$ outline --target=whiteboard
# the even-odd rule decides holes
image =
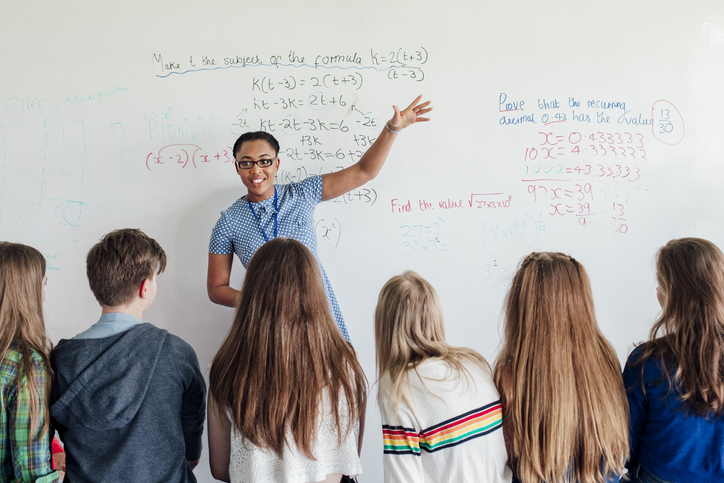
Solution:
[[[410,268],[428,278],[442,296],[449,342],[475,348],[492,362],[500,344],[502,301],[519,260],[530,251],[550,250],[568,252],[584,264],[592,281],[599,323],[623,362],[634,342],[643,340],[658,313],[652,260],[656,249],[675,236],[701,236],[724,247],[722,164],[724,121],[724,3],[715,0],[614,2],[533,1],[301,2],[96,2],[72,0],[61,5],[35,1],[4,4],[0,30],[0,237],[40,248],[48,261],[46,322],[53,341],[73,336],[96,321],[100,311],[85,282],[84,255],[103,234],[120,227],[138,227],[159,241],[170,257],[155,303],[143,318],[184,338],[194,347],[205,370],[229,327],[234,312],[208,302],[205,285],[208,238],[219,213],[245,192],[230,162],[230,146],[244,130],[271,129],[282,144],[279,183],[340,169],[356,161],[392,114],[392,103],[403,107],[419,93],[434,101],[433,121],[403,131],[378,178],[358,190],[318,207],[315,219],[320,256],[335,289],[353,341],[371,384],[361,481],[382,481],[381,442],[376,396],[372,315],[379,290],[388,278]],[[196,476],[210,482],[206,449]],[[235,265],[232,283],[240,287],[244,269]]]

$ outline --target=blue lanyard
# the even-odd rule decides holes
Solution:
[[[258,215],[256,214],[247,194],[247,202],[252,213],[254,217],[257,221],[260,229],[264,237],[268,243],[269,239],[263,227],[260,219]],[[277,210],[278,212],[277,203],[277,194],[276,189],[274,186],[275,191],[274,192],[274,206],[275,210],[274,217],[274,238],[278,237],[277,236]]]

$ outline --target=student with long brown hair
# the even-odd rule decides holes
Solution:
[[[249,264],[240,295],[240,301],[232,326],[211,364],[209,391],[209,443],[211,472],[216,479],[233,482],[252,481],[259,483],[283,481],[288,483],[339,482],[344,474],[353,475],[361,473],[359,457],[366,400],[366,380],[353,349],[337,328],[329,308],[318,264],[309,250],[296,240],[277,237],[259,248]]]
[[[589,280],[583,266],[573,258],[560,253],[543,252],[531,254],[524,258],[514,278],[505,303],[504,343],[495,366],[494,378],[502,399],[505,432],[510,464],[517,478],[524,483],[599,483],[619,480],[628,454],[628,423],[625,392],[616,353],[597,326]]]
[[[32,247],[16,243],[0,242],[0,403],[3,409],[0,413],[0,481],[28,481],[48,483],[58,481],[57,473],[51,469],[50,428],[47,404],[52,376],[49,358],[51,343],[46,335],[42,307],[45,298],[46,262],[41,253]]]
[[[486,360],[474,350],[450,345],[446,342],[442,309],[438,296],[431,284],[415,272],[408,271],[389,280],[380,293],[375,315],[375,331],[377,362],[379,377],[379,402],[383,426],[385,482],[390,483],[453,481],[459,483],[484,481],[488,483],[511,482],[512,474],[505,464],[507,460],[503,436],[500,397],[490,377],[490,368]]]
[[[648,342],[637,347],[629,357],[623,374],[631,413],[630,425],[631,454],[628,465],[635,482],[705,482],[724,481],[724,253],[710,241],[697,238],[683,238],[670,241],[659,250],[656,258],[657,296],[663,311],[651,329]]]

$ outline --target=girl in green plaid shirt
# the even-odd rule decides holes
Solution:
[[[0,427],[0,482],[58,482],[58,475],[51,468],[50,440],[52,433],[49,429],[47,401],[50,389],[51,373],[49,358],[51,343],[46,335],[42,307],[45,296],[45,260],[40,252],[30,246],[0,241]]]

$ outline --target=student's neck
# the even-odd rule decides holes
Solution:
[[[107,306],[101,305],[102,310],[102,314],[113,313],[123,313],[135,316],[137,318],[142,321],[143,319],[143,309],[136,304],[127,304],[129,305]]]
[[[264,201],[271,198],[275,196],[276,192],[275,188],[271,190],[267,190],[264,195],[258,196],[252,193],[247,192],[246,199],[253,203]]]
[[[262,197],[258,197],[254,195],[246,194],[246,199],[253,203],[257,203],[272,198],[274,195],[273,191],[271,194],[266,195]]]

